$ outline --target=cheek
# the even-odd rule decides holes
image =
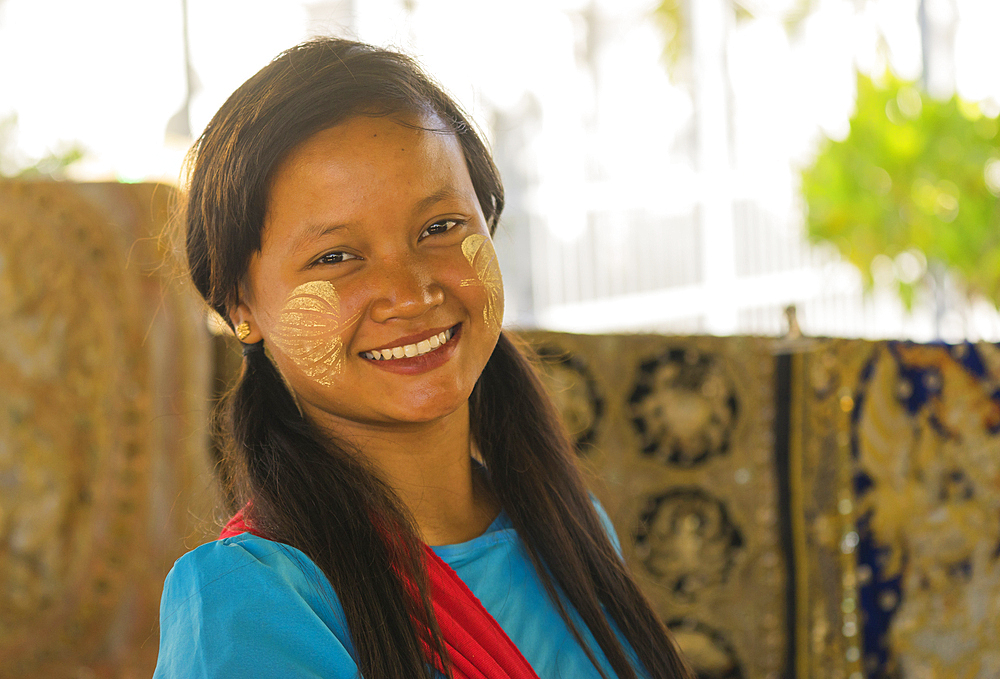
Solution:
[[[335,287],[328,281],[311,281],[294,289],[285,301],[272,330],[270,338],[271,343],[291,360],[303,374],[324,386],[332,386],[343,369],[344,362],[342,333],[357,321],[357,316],[346,319],[342,313],[340,298]]]
[[[502,324],[504,307],[503,283],[498,261],[491,239],[478,233],[467,237],[462,243],[462,250],[471,272],[472,276],[462,280],[461,286],[481,288],[484,293],[483,319],[489,330],[495,334],[499,333]]]

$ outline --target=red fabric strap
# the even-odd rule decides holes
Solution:
[[[229,520],[220,533],[219,539],[223,539],[236,536],[243,533],[250,533],[262,537],[259,533],[254,531],[244,519],[244,508],[240,508]]]
[[[455,571],[425,544],[425,561],[430,583],[430,595],[435,617],[441,630],[446,649],[450,657],[454,679],[538,679],[537,675],[516,646]],[[230,520],[220,534],[220,540],[246,532],[263,537],[246,521],[242,508]],[[425,644],[425,652],[429,663],[441,670],[441,666]]]

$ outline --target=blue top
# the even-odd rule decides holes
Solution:
[[[200,546],[179,559],[166,578],[160,609],[160,648],[154,679],[192,679],[228,677],[353,678],[359,675],[343,611],[327,579],[308,557],[294,548],[246,533]],[[542,679],[600,677],[548,597],[520,539],[506,514],[502,512],[483,535],[463,543],[432,548],[451,566],[492,615]],[[600,648],[577,614],[570,609],[579,629],[609,677],[614,675]],[[621,547],[604,511],[598,506],[600,517],[619,552]]]

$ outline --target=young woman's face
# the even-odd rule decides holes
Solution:
[[[249,320],[253,331],[247,342],[263,338],[306,414],[336,428],[338,422],[378,426],[431,421],[453,413],[465,404],[498,339],[503,313],[502,283],[489,233],[456,135],[419,128],[446,129],[442,121],[428,116],[403,116],[357,117],[318,133],[296,148],[278,167],[272,179],[261,249],[250,263],[247,289],[233,316],[236,322]]]

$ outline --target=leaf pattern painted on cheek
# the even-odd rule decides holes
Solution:
[[[295,288],[287,299],[280,314],[278,322],[270,338],[274,345],[289,357],[304,374],[325,386],[332,386],[336,378],[343,370],[343,343],[340,333],[359,319],[360,312],[353,317],[342,322],[339,296],[331,281],[311,281]]]
[[[503,311],[503,284],[497,256],[491,240],[486,236],[475,234],[467,237],[462,243],[463,253],[475,272],[476,278],[463,280],[461,286],[482,286],[486,293],[486,304],[483,310],[484,321],[489,329],[495,333],[499,332],[502,323]]]

